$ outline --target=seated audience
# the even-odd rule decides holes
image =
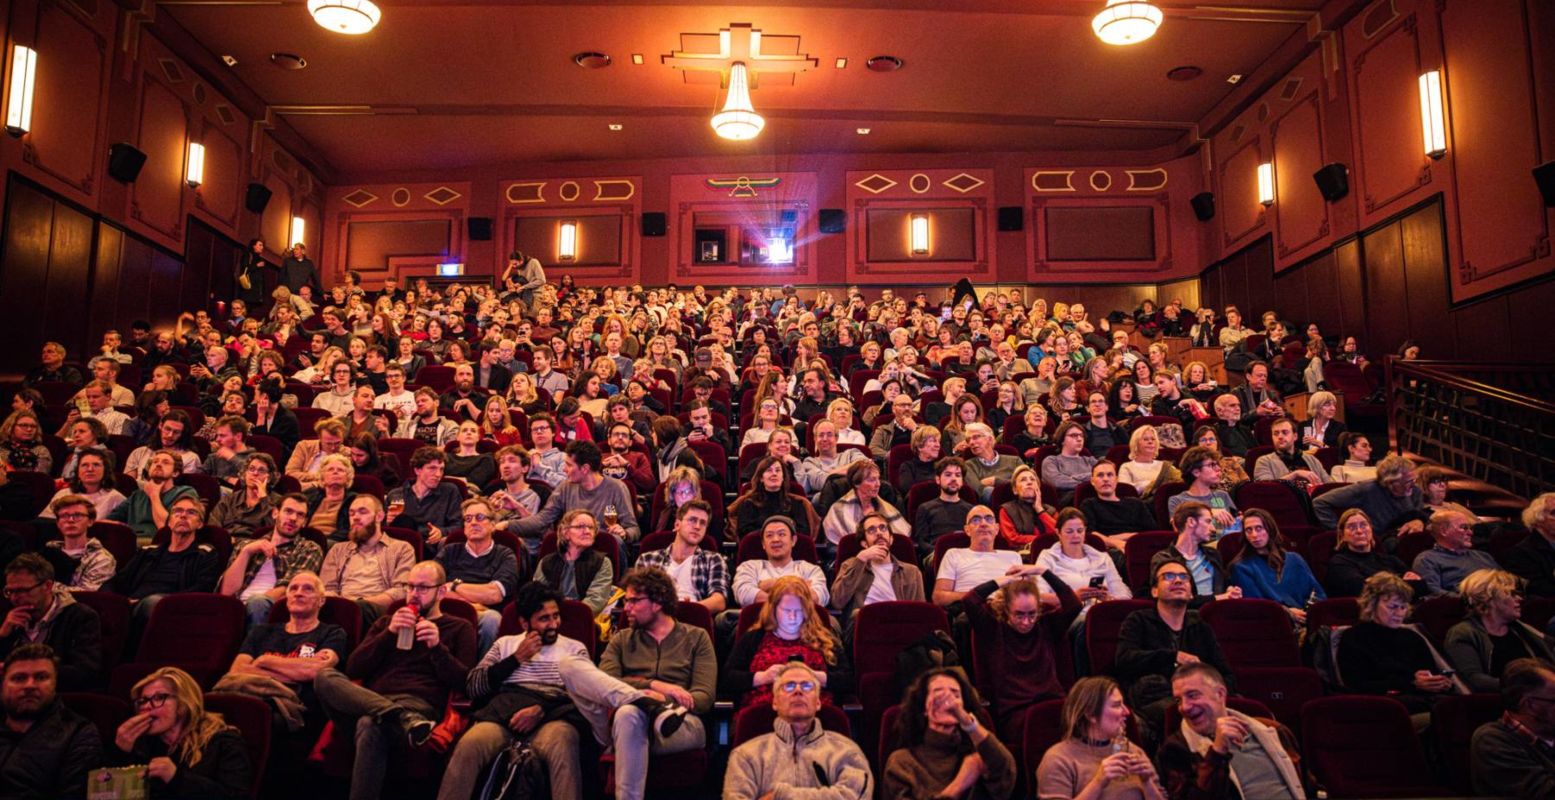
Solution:
[[[301,495],[291,494],[279,499],[267,516],[270,523],[268,534],[235,539],[229,562],[221,577],[217,591],[222,594],[236,596],[245,604],[250,625],[265,624],[268,620],[274,603],[287,597],[289,583],[296,574],[306,572],[317,575],[325,558],[320,546],[300,533],[306,518],[306,500]]]
[[[117,560],[97,538],[89,536],[90,528],[96,517],[96,507],[83,495],[64,494],[55,498],[48,507],[60,537],[44,543],[43,555],[54,565],[69,568],[69,578],[59,584],[69,591],[96,591],[116,573]],[[58,569],[55,574],[66,574],[66,569]]]
[[[1320,526],[1324,529],[1336,529],[1339,513],[1357,507],[1366,513],[1385,551],[1392,552],[1396,549],[1396,536],[1423,531],[1426,516],[1422,514],[1422,494],[1415,484],[1415,470],[1412,462],[1400,455],[1390,453],[1377,464],[1377,477],[1325,492],[1312,500],[1313,509]]]
[[[253,769],[245,740],[238,729],[227,724],[221,715],[205,710],[203,692],[193,677],[177,667],[162,667],[143,678],[131,689],[130,701],[137,712],[118,727],[114,740],[119,752],[109,758],[120,765],[144,765],[144,779],[153,797],[195,800],[237,800],[250,796]]]
[[[1156,427],[1149,425],[1141,425],[1132,432],[1129,443],[1129,460],[1118,468],[1118,480],[1134,486],[1142,500],[1150,500],[1158,488],[1169,483],[1180,481],[1182,477],[1176,466],[1167,461],[1159,459],[1161,443]]]
[[[865,754],[846,734],[824,730],[816,716],[821,704],[820,689],[824,682],[819,672],[798,661],[774,665],[778,671],[774,679],[771,703],[777,715],[773,732],[747,741],[731,751],[721,796],[727,800],[757,800],[779,796],[867,798],[873,793],[873,777]]]
[[[1378,549],[1371,523],[1364,511],[1357,508],[1345,511],[1339,518],[1335,552],[1331,556],[1324,581],[1326,594],[1333,597],[1352,597],[1360,595],[1367,579],[1380,572],[1389,572],[1406,580],[1419,581],[1419,576],[1408,568],[1401,559]]]
[[[957,456],[948,456],[937,461],[935,482],[939,490],[937,496],[920,504],[916,512],[912,532],[920,560],[934,551],[934,541],[944,534],[964,530],[966,517],[973,506],[960,496],[966,463]]]
[[[1105,675],[1080,678],[1067,692],[1061,717],[1062,740],[1044,753],[1036,771],[1036,796],[1041,800],[1070,800],[1074,798],[1115,798],[1119,800],[1167,800],[1151,760],[1140,747],[1127,737],[1127,721],[1131,713],[1117,683]]]
[[[1235,487],[1250,480],[1250,476],[1246,472],[1244,459],[1224,453],[1220,449],[1218,434],[1214,426],[1200,426],[1194,432],[1190,440],[1193,446],[1206,448],[1212,451],[1219,462],[1222,476],[1215,488],[1228,492],[1234,491]]]
[[[1216,419],[1215,428],[1221,451],[1229,456],[1243,457],[1249,449],[1259,444],[1252,424],[1257,418],[1256,414],[1242,415],[1242,401],[1234,394],[1227,393],[1216,396],[1213,405]]]
[[[1287,416],[1276,420],[1269,428],[1275,451],[1260,456],[1254,464],[1253,479],[1261,481],[1282,481],[1292,484],[1306,493],[1316,486],[1330,482],[1330,476],[1314,454],[1299,450],[1294,421]]]
[[[1325,592],[1300,554],[1288,549],[1272,513],[1254,507],[1243,514],[1244,545],[1229,565],[1231,583],[1242,590],[1242,597],[1275,601],[1283,605],[1296,624],[1305,624],[1306,607],[1313,602],[1326,599]]]
[[[889,753],[880,782],[883,796],[895,800],[929,800],[933,798],[970,797],[1003,800],[1012,794],[1017,777],[1015,759],[994,734],[985,728],[971,709],[979,709],[978,694],[958,669],[934,668],[920,675],[906,692],[900,704],[897,733],[898,748]]]
[[[365,625],[386,613],[392,603],[406,598],[406,582],[415,559],[415,552],[411,544],[388,535],[384,530],[384,511],[381,501],[372,495],[362,494],[353,499],[348,509],[349,535],[347,539],[333,544],[325,556],[320,572],[328,595],[339,596],[355,601],[362,612]]]
[[[566,479],[555,487],[548,500],[538,512],[509,519],[507,529],[518,536],[537,539],[568,510],[579,508],[588,509],[597,520],[603,520],[606,525],[604,532],[615,537],[623,544],[638,541],[640,534],[634,512],[634,498],[626,484],[603,474],[600,450],[591,442],[574,442],[568,445],[564,456]],[[531,452],[539,465],[538,452]]]
[[[545,585],[564,599],[584,602],[596,616],[605,609],[614,589],[613,584],[614,572],[611,560],[593,547],[598,531],[597,523],[589,510],[578,508],[565,513],[557,526],[558,546],[557,551],[540,559],[532,581]]]
[[[1059,490],[1060,496],[1051,499],[1061,505],[1067,504],[1072,500],[1074,487],[1089,479],[1091,468],[1097,463],[1097,459],[1084,451],[1085,435],[1083,428],[1077,423],[1066,421],[1059,425],[1052,438],[1058,443],[1059,451],[1041,460],[1040,469],[1042,482]]]
[[[847,468],[853,464],[870,458],[865,453],[853,447],[838,451],[839,440],[837,425],[830,420],[824,419],[816,422],[811,431],[815,444],[815,452],[810,456],[801,460],[795,470],[795,476],[806,494],[812,498],[817,497],[831,475],[845,475]]]
[[[702,547],[701,542],[706,535],[711,516],[710,506],[704,501],[694,500],[681,506],[677,515],[672,543],[664,549],[642,553],[637,560],[637,567],[644,569],[656,568],[664,571],[672,580],[680,599],[700,603],[716,614],[726,609],[729,592],[727,565],[721,553]]]
[[[380,796],[391,755],[425,744],[444,712],[449,693],[465,685],[467,675],[476,658],[474,629],[467,621],[442,612],[441,601],[446,595],[446,577],[440,564],[424,560],[408,570],[404,589],[408,603],[374,621],[346,662],[344,671],[333,668],[319,669],[313,683],[319,702],[343,735],[354,730],[355,749],[349,796],[354,800],[366,800]],[[411,646],[404,650],[397,645],[401,630],[410,630]]]
[[[398,438],[415,439],[431,446],[439,448],[456,439],[458,431],[458,422],[440,415],[440,397],[434,388],[424,386],[416,390],[414,397],[414,407],[411,414],[400,417],[396,434]],[[475,400],[465,399],[463,403],[474,404]],[[472,419],[480,418],[477,413]]]
[[[1555,737],[1555,666],[1532,659],[1523,659],[1509,664],[1502,678],[1501,698],[1503,713],[1499,719],[1484,724],[1475,731],[1470,744],[1470,762],[1473,790],[1476,795],[1530,798],[1551,796],[1555,791],[1555,762],[1546,743]]]
[[[1132,592],[1119,573],[1115,563],[1108,554],[1087,544],[1087,524],[1085,516],[1079,510],[1069,507],[1058,514],[1057,542],[1036,555],[1036,563],[1046,568],[1053,576],[1066,584],[1086,604],[1118,599],[1132,599]]]
[[[803,663],[816,673],[816,678],[825,698],[851,692],[853,678],[846,650],[831,628],[829,616],[810,587],[809,581],[796,575],[785,575],[774,580],[758,616],[752,626],[740,632],[726,663],[722,667],[721,688],[724,695],[736,698],[736,709],[769,703],[778,689],[777,680],[785,664],[796,661]]]
[[[1092,465],[1089,480],[1095,495],[1083,501],[1079,506],[1092,532],[1103,537],[1110,548],[1121,551],[1129,538],[1140,531],[1155,530],[1158,526],[1150,506],[1136,497],[1121,497],[1117,492],[1118,480],[1116,467],[1110,461],[1101,460]]]
[[[345,427],[337,418],[320,419],[314,427],[317,438],[297,442],[286,465],[285,474],[296,479],[304,490],[318,486],[321,482],[321,469],[324,458],[331,455],[341,454],[345,435]]]
[[[1193,592],[1193,579],[1187,567],[1174,559],[1152,564],[1150,586],[1155,606],[1132,612],[1121,625],[1113,671],[1130,700],[1129,705],[1148,727],[1145,732],[1151,741],[1158,741],[1164,723],[1166,707],[1174,702],[1171,678],[1175,670],[1185,665],[1203,663],[1214,667],[1230,680],[1230,670],[1214,632],[1188,604]]]
[[[1519,578],[1508,572],[1490,568],[1475,571],[1461,581],[1458,588],[1469,607],[1466,618],[1449,629],[1443,642],[1448,660],[1471,692],[1495,692],[1501,689],[1500,677],[1511,663],[1521,658],[1534,658],[1547,663],[1555,660],[1550,644],[1542,632],[1522,621],[1523,586]]]
[[[358,494],[350,490],[355,480],[355,468],[349,456],[339,452],[324,456],[318,468],[319,479],[316,485],[304,490],[303,495],[307,499],[306,526],[315,529],[332,541],[346,540],[350,528],[349,509]]]
[[[139,488],[109,514],[108,520],[125,523],[142,539],[149,539],[160,529],[170,524],[170,510],[175,502],[186,499],[198,499],[197,492],[192,487],[175,485],[175,481],[182,471],[179,454],[163,449],[148,459],[142,473],[138,476]]]
[[[477,492],[497,477],[497,472],[494,458],[488,453],[479,452],[478,445],[482,435],[479,423],[473,420],[467,420],[460,423],[456,439],[456,451],[446,454],[445,473],[447,477],[461,480]]]
[[[202,472],[203,466],[198,455],[193,449],[193,439],[195,431],[187,414],[180,409],[173,409],[163,415],[158,425],[158,434],[153,445],[140,446],[130,453],[123,464],[125,474],[136,475],[140,473],[150,457],[156,452],[173,452],[179,458],[180,474]]]
[[[936,469],[943,447],[942,431],[935,426],[919,425],[912,432],[909,443],[913,456],[901,463],[894,486],[904,498],[913,485],[926,481],[935,481]]]
[[[890,522],[883,515],[871,512],[858,521],[855,532],[861,548],[857,555],[846,560],[839,566],[831,588],[832,606],[840,613],[846,630],[851,630],[850,624],[859,607],[879,602],[904,601],[925,602],[923,577],[917,565],[898,560],[890,548],[894,535]]]
[[[1023,463],[1018,456],[1000,453],[995,450],[996,442],[993,430],[986,423],[974,422],[965,427],[968,452],[964,455],[964,480],[985,502],[990,498],[996,484],[1007,482],[1013,477],[1014,470]]]
[[[1001,536],[1009,543],[1025,548],[1038,537],[1056,534],[1055,509],[1043,503],[1040,478],[1032,467],[1022,464],[1015,469],[1010,480],[1013,498],[1000,506],[998,512]]]
[[[222,571],[219,554],[212,545],[196,541],[196,536],[204,522],[205,508],[199,498],[191,494],[177,498],[171,505],[167,527],[168,538],[163,544],[145,544],[102,588],[130,598],[136,603],[135,613],[138,624],[144,624],[156,602],[165,595],[186,592],[214,592]],[[159,454],[152,464],[162,463],[165,459]]]
[[[72,594],[54,580],[54,572],[50,564],[37,553],[22,553],[5,566],[4,595],[9,602],[9,608],[0,620],[0,661],[8,661],[13,653],[29,645],[48,645],[57,656],[54,660],[56,683],[63,690],[80,690],[101,684],[103,664],[101,623],[97,613],[91,607],[76,601]]]
[[[1179,730],[1170,732],[1157,757],[1168,795],[1173,798],[1258,798],[1262,800],[1301,800],[1308,795],[1298,765],[1300,758],[1292,732],[1275,722],[1256,719],[1226,706],[1229,685],[1223,671],[1208,663],[1188,663],[1177,668],[1172,677],[1172,694],[1183,715]]]
[[[443,479],[448,457],[442,450],[431,446],[422,446],[411,455],[409,466],[411,473],[406,484],[389,492],[386,498],[390,508],[398,511],[387,520],[390,526],[412,529],[423,535],[425,543],[430,551],[434,552],[441,547],[449,531],[458,529],[462,523],[460,505],[464,497],[456,485]]]
[[[1230,584],[1230,575],[1223,563],[1218,548],[1208,546],[1214,536],[1213,520],[1208,506],[1190,501],[1181,505],[1172,515],[1171,522],[1177,536],[1173,543],[1154,555],[1151,561],[1152,575],[1160,564],[1170,561],[1182,564],[1189,570],[1191,578],[1189,586],[1192,605],[1196,608],[1215,599],[1237,599],[1243,595],[1240,587]]]
[[[1082,605],[1068,585],[1041,563],[1022,566],[979,583],[962,597],[962,605],[974,635],[975,659],[979,669],[978,679],[989,691],[993,717],[1000,736],[1013,741],[1021,735],[1026,711],[1034,703],[1063,695],[1064,688],[1057,669],[1059,651],[1066,645],[1066,635]],[[1044,615],[1041,600],[1042,590],[1033,576],[1040,576],[1058,599],[1059,611]]]
[[[734,520],[733,539],[737,541],[748,533],[761,529],[765,521],[774,516],[782,516],[792,520],[799,534],[812,538],[819,523],[812,505],[803,496],[789,493],[787,473],[781,460],[774,456],[765,456],[758,462],[745,492],[739,496],[727,511],[726,516]]]
[[[1448,664],[1416,626],[1405,624],[1413,594],[1412,587],[1397,575],[1383,572],[1369,577],[1358,601],[1360,622],[1338,633],[1337,665],[1344,690],[1355,693],[1387,695],[1404,704],[1412,714],[1428,713],[1435,698],[1460,691],[1461,685],[1453,678]]]
[[[492,539],[496,515],[487,499],[476,497],[465,501],[460,505],[465,539],[461,546],[453,545],[441,548],[436,559],[443,566],[448,582],[447,595],[469,602],[477,611],[477,651],[484,652],[496,638],[501,621],[500,609],[517,590],[522,580],[522,565],[512,549]]]
[[[1482,569],[1499,570],[1499,565],[1488,552],[1473,549],[1473,536],[1472,519],[1462,511],[1443,510],[1431,515],[1426,531],[1432,538],[1434,546],[1416,556],[1412,570],[1421,576],[1425,597],[1456,593],[1461,582],[1472,573]]]
[[[916,431],[923,426],[914,418],[915,402],[909,394],[901,393],[889,402],[890,417],[886,418],[883,412],[872,420],[874,427],[870,442],[870,449],[876,458],[887,458],[892,447],[904,444],[911,445]],[[939,438],[937,430],[935,436],[937,448]]]
[[[1190,482],[1184,491],[1169,498],[1167,504],[1168,513],[1172,513],[1185,502],[1197,502],[1209,507],[1217,535],[1234,526],[1239,512],[1229,493],[1219,487],[1222,480],[1222,461],[1214,450],[1200,445],[1187,450],[1180,459],[1179,468],[1182,476]]]
[[[227,674],[217,684],[216,690],[248,694],[266,699],[292,733],[303,729],[312,732],[322,726],[321,711],[313,691],[313,680],[322,669],[338,668],[348,651],[347,635],[339,625],[321,621],[319,616],[326,598],[323,582],[315,572],[299,571],[292,575],[284,587],[285,621],[276,623],[265,621],[252,625]]]
[[[1033,565],[1023,565],[1018,551],[996,549],[998,530],[996,516],[986,505],[977,505],[968,513],[965,532],[970,541],[968,547],[947,549],[940,560],[933,589],[932,601],[938,605],[947,606],[960,602],[965,594],[984,582],[1021,570],[1025,575],[1040,572]]]
[[[55,651],[46,644],[27,644],[10,651],[0,666],[0,720],[5,734],[0,735],[0,782],[8,796],[24,798],[86,797],[89,771],[102,763],[101,735],[93,722],[66,707],[58,695],[59,662]]]
[[[74,473],[65,477],[66,485],[58,490],[52,500],[56,500],[66,495],[78,495],[88,500],[95,510],[94,519],[108,519],[114,510],[127,499],[117,488],[118,474],[116,469],[111,469],[114,457],[111,452],[100,447],[88,447],[77,451],[72,455]],[[44,519],[53,518],[52,502],[38,515]]]
[[[911,536],[912,527],[892,504],[880,496],[880,469],[873,462],[863,461],[850,466],[846,474],[849,490],[831,506],[822,525],[827,541],[833,549],[845,534],[856,532],[860,522],[866,515],[876,514],[886,519],[896,535]]]
[[[1377,468],[1369,464],[1372,452],[1372,446],[1369,439],[1359,432],[1347,431],[1339,436],[1337,446],[1346,459],[1328,472],[1332,482],[1355,483],[1367,480],[1376,480]]]
[[[210,524],[223,528],[234,537],[251,537],[260,529],[271,524],[274,510],[280,498],[272,491],[280,477],[273,459],[266,453],[254,453],[246,458],[241,474],[241,484],[226,492],[210,511]]]
[[[774,584],[780,577],[796,576],[808,584],[818,606],[823,607],[828,605],[830,597],[825,575],[818,565],[794,557],[794,548],[800,536],[795,520],[781,515],[775,515],[767,519],[760,532],[765,558],[754,558],[741,562],[735,570],[732,587],[735,604],[740,607],[766,602]]]

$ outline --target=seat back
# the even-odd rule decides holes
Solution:
[[[624,574],[620,544],[615,536],[597,536],[591,548],[610,559],[613,571],[614,578],[613,582],[619,584],[620,578]],[[537,557],[541,559],[558,551],[558,541],[556,533],[550,532],[542,537]]]
[[[122,566],[132,558],[138,548],[137,536],[130,527],[122,523],[104,520],[100,520],[92,523],[89,529],[89,537],[98,539],[115,559],[117,565]]]
[[[1315,578],[1326,587],[1326,575],[1329,564],[1333,556],[1338,538],[1336,532],[1330,531],[1325,531],[1316,534],[1309,540],[1307,559]]]
[[[1413,621],[1419,623],[1431,638],[1437,647],[1441,647],[1450,628],[1464,619],[1467,609],[1462,597],[1455,595],[1441,595],[1423,600],[1416,605],[1412,613]]]
[[[1435,543],[1432,536],[1424,531],[1402,535],[1397,538],[1395,555],[1407,566],[1412,567],[1416,558],[1422,553],[1431,549]]]
[[[1426,779],[1432,773],[1405,707],[1395,699],[1379,696],[1344,695],[1311,700],[1302,711],[1302,753],[1306,764],[1327,787],[1330,798],[1440,796],[1443,790]]]
[[[836,554],[836,559],[831,567],[834,576],[842,563],[858,555],[862,548],[862,542],[857,534],[850,533],[843,536],[839,541]],[[890,544],[891,555],[898,560],[910,564],[916,564],[917,558],[915,546],[909,537],[902,535],[893,535]]]
[[[1122,623],[1129,614],[1141,609],[1153,607],[1153,600],[1134,598],[1136,599],[1106,601],[1092,606],[1086,617],[1085,642],[1091,674],[1110,674],[1113,666]]]
[[[1237,507],[1243,510],[1254,508],[1268,511],[1282,528],[1288,526],[1310,526],[1315,524],[1309,502],[1293,487],[1281,481],[1248,481],[1237,486],[1235,490],[1235,500]]]
[[[740,709],[733,717],[730,747],[737,747],[744,742],[765,734],[772,733],[776,719],[776,712],[770,704],[760,704]],[[819,708],[816,716],[823,730],[841,734],[846,737],[851,737],[851,727],[846,712],[829,703],[823,703]]]
[[[132,613],[132,606],[128,598],[114,593],[102,591],[80,591],[72,594],[76,601],[93,609],[98,614],[101,632],[102,668],[105,674],[124,660]]]
[[[342,654],[342,661],[349,655],[361,638],[363,631],[363,620],[360,607],[354,600],[338,596],[326,596],[319,612],[320,622],[339,625],[345,634],[347,642]],[[272,624],[280,624],[286,622],[289,617],[289,612],[284,601],[273,604],[268,622]]]
[[[223,692],[212,692],[205,695],[204,702],[207,710],[221,714],[227,723],[237,728],[243,737],[249,757],[251,776],[250,798],[259,798],[271,746],[272,717],[269,707],[264,701],[254,696]]]
[[[127,700],[122,697],[92,692],[61,692],[57,695],[65,707],[91,721],[97,729],[103,742],[113,742],[119,726],[133,714],[133,709]]]
[[[1127,579],[1132,590],[1136,596],[1148,597],[1149,568],[1151,560],[1156,553],[1170,545],[1175,540],[1176,534],[1168,530],[1163,531],[1146,531],[1137,533],[1125,543],[1124,555]]]
[[[1250,598],[1218,600],[1205,605],[1199,612],[1215,633],[1229,664],[1235,671],[1250,667],[1284,667],[1300,665],[1299,649],[1289,614],[1277,601]]]
[[[712,614],[706,606],[698,602],[681,600],[675,612],[676,619],[681,623],[702,628],[707,632],[710,638],[714,634]]]
[[[1449,784],[1455,792],[1465,795],[1472,794],[1470,759],[1470,743],[1476,728],[1500,718],[1503,708],[1500,695],[1491,693],[1464,695],[1449,695],[1438,698],[1431,708],[1431,729],[1445,766]]]

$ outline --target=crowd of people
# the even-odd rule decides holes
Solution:
[[[1214,602],[1278,603],[1334,691],[1396,698],[1430,744],[1432,704],[1453,694],[1499,693],[1504,712],[1473,735],[1473,789],[1498,796],[1555,797],[1555,666],[1547,631],[1522,621],[1524,596],[1555,600],[1555,493],[1532,498],[1519,520],[1486,520],[1451,499],[1446,474],[1374,445],[1365,426],[1346,428],[1324,362],[1365,363],[1358,342],[1265,314],[1254,332],[1235,309],[1186,309],[1178,299],[1092,320],[1085,307],[999,291],[945,296],[777,289],[581,288],[516,252],[497,284],[365,288],[353,272],[326,291],[296,250],[272,296],[248,292],[218,314],[196,309],[170,330],[109,331],[85,365],[52,341],[16,392],[0,433],[0,557],[5,564],[0,796],[80,797],[105,767],[134,765],[154,797],[247,797],[261,779],[267,795],[295,782],[314,743],[350,742],[349,797],[379,798],[412,753],[435,752],[437,797],[466,800],[507,764],[558,799],[591,795],[601,753],[608,753],[616,797],[643,797],[653,760],[715,745],[715,702],[767,728],[729,751],[720,793],[733,798],[833,797],[1122,798],[1307,798],[1320,787],[1284,723],[1236,709],[1237,672],[1201,611]],[[155,623],[159,604],[182,593],[223,594],[242,607],[246,632],[226,673],[204,677],[159,663],[127,688],[132,712],[108,742],[60,693],[108,692],[110,670]],[[937,605],[951,622],[945,664],[903,672],[890,749],[861,740],[855,648],[862,608],[888,602]],[[269,763],[253,763],[239,731],[205,704],[206,691],[261,697],[276,719]],[[1094,610],[1136,596],[1151,600],[1122,619],[1114,663],[1090,670],[1083,642]],[[1459,596],[1466,610],[1440,641],[1407,619],[1422,600]],[[1023,753],[1035,707],[1062,700],[1057,742],[1029,764]],[[1301,532],[1274,508],[1238,507],[1241,486],[1282,491],[1317,524]],[[106,652],[99,596],[121,597],[131,610],[127,651]],[[1353,598],[1356,622],[1315,632],[1307,613],[1328,598]],[[1222,363],[1173,362],[1167,336],[1222,350]],[[1491,555],[1488,532],[1520,525],[1522,540]],[[1287,392],[1309,392],[1300,421],[1280,402]],[[54,479],[50,497],[22,473]],[[823,727],[847,709],[851,731]]]

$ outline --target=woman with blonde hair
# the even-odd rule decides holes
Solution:
[[[1536,658],[1546,662],[1555,661],[1550,644],[1539,630],[1521,621],[1525,582],[1514,574],[1502,570],[1483,569],[1470,573],[1457,587],[1468,606],[1468,616],[1449,630],[1443,642],[1447,657],[1471,692],[1500,692],[1500,677],[1511,662],[1521,658]]]
[[[831,627],[829,614],[819,605],[808,581],[797,575],[785,575],[773,579],[755,623],[738,637],[722,671],[723,694],[742,698],[735,704],[737,709],[771,703],[775,680],[789,661],[799,660],[816,672],[826,702],[832,694],[849,692],[853,678],[845,648]]]
[[[1360,622],[1339,633],[1336,661],[1340,683],[1346,691],[1367,694],[1385,694],[1399,701],[1414,714],[1426,714],[1436,698],[1444,694],[1460,692],[1460,685],[1453,679],[1447,663],[1416,626],[1406,624],[1414,589],[1402,578],[1392,572],[1378,572],[1366,580],[1358,602]]]
[[[481,437],[495,441],[499,448],[522,443],[522,436],[518,428],[513,424],[506,400],[500,395],[492,395],[485,403],[480,424]]]
[[[50,475],[53,464],[52,455],[44,443],[41,423],[37,414],[32,410],[24,408],[12,412],[0,426],[0,464],[8,471],[17,470],[34,471]]]
[[[1336,419],[1339,408],[1336,394],[1326,390],[1315,391],[1309,396],[1307,406],[1307,421],[1302,423],[1299,431],[1303,448],[1309,450],[1337,446],[1347,429],[1344,423]]]
[[[836,427],[838,445],[853,444],[863,446],[867,444],[864,435],[853,425],[854,415],[854,404],[846,398],[837,398],[827,405],[827,417]]]
[[[237,729],[226,724],[221,715],[206,710],[200,686],[189,674],[175,667],[161,667],[135,684],[129,696],[137,712],[118,727],[114,741],[121,753],[111,760],[126,764],[144,764],[143,774],[152,797],[209,800],[246,798],[250,795],[252,770],[244,738]]]
[[[1141,748],[1127,738],[1127,721],[1131,713],[1118,684],[1110,677],[1092,676],[1077,680],[1066,695],[1061,717],[1063,739],[1046,750],[1036,772],[1036,796],[1041,800],[1069,800],[1073,798],[1131,800],[1165,800],[1166,796],[1152,763]]]
[[[1129,446],[1130,459],[1118,469],[1118,479],[1135,487],[1138,491],[1141,499],[1149,501],[1159,486],[1183,480],[1182,475],[1176,466],[1159,458],[1160,442],[1156,427],[1149,425],[1142,425],[1134,430],[1130,437]]]
[[[549,411],[545,403],[540,396],[530,373],[520,372],[513,375],[507,393],[507,402],[510,414],[513,409],[518,409],[528,416]]]
[[[697,471],[687,466],[677,466],[671,470],[659,488],[663,495],[662,511],[654,523],[653,531],[665,531],[673,529],[679,507],[693,500],[703,500],[701,483],[702,477]]]

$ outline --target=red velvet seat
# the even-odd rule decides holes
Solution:
[[[117,728],[134,713],[128,701],[122,697],[92,692],[61,692],[57,695],[66,708],[90,720],[98,730],[102,742],[111,748],[115,739]]]
[[[1328,567],[1335,551],[1338,537],[1334,531],[1325,531],[1316,534],[1308,541],[1307,552],[1307,561],[1319,583],[1326,586],[1326,576]]]
[[[560,610],[561,614],[560,634],[579,641],[587,648],[591,658],[597,660],[601,646],[592,608],[580,601],[563,599]],[[521,621],[518,615],[516,604],[508,603],[503,608],[499,634],[503,636],[516,635],[522,631]]]
[[[1449,695],[1441,697],[1433,704],[1431,712],[1431,731],[1444,762],[1449,784],[1454,791],[1464,795],[1472,794],[1470,763],[1470,743],[1475,730],[1482,725],[1500,718],[1503,708],[1500,695],[1491,693],[1464,695]]]
[[[54,479],[45,473],[26,470],[19,470],[8,473],[9,482],[26,487],[30,496],[30,502],[26,508],[17,510],[17,517],[28,518],[36,517],[45,508],[56,492]]]
[[[639,553],[646,553],[671,547],[675,539],[675,533],[671,531],[659,531],[643,536],[639,543]],[[704,535],[699,544],[700,548],[711,552],[718,553],[719,549],[718,543],[710,536]]]
[[[949,632],[949,620],[944,610],[930,603],[906,601],[893,601],[868,605],[861,608],[856,617],[851,645],[856,679],[863,711],[859,740],[866,742],[877,740],[884,712],[900,700],[894,682],[896,656],[902,650],[935,630]]]
[[[1412,568],[1416,557],[1420,554],[1431,549],[1434,545],[1434,539],[1430,534],[1425,531],[1401,535],[1397,539],[1395,554],[1408,567]]]
[[[1092,606],[1086,617],[1085,632],[1085,643],[1091,675],[1111,674],[1123,621],[1133,612],[1154,606],[1154,600],[1136,598],[1103,602]]]
[[[245,615],[243,604],[234,597],[205,593],[166,594],[155,606],[143,633],[134,660],[119,665],[111,671],[110,693],[126,698],[135,682],[159,667],[175,666],[185,670],[204,688],[209,688],[227,669],[244,637]]]
[[[1388,697],[1345,695],[1311,700],[1302,711],[1302,755],[1305,763],[1326,786],[1329,798],[1446,796],[1446,789],[1427,779],[1432,773],[1405,706]]]
[[[845,561],[858,555],[862,548],[861,540],[857,534],[851,533],[843,536],[838,543],[835,562],[833,562],[831,574],[834,578],[837,571]],[[917,565],[916,549],[912,541],[909,537],[901,535],[893,535],[890,544],[890,550],[893,557],[902,562]]]
[[[1238,508],[1244,511],[1253,508],[1261,509],[1269,512],[1283,529],[1288,526],[1310,526],[1316,524],[1310,512],[1310,503],[1293,487],[1281,481],[1249,481],[1236,487],[1234,499]]]
[[[319,612],[319,621],[340,626],[345,634],[347,642],[342,658],[342,664],[365,633],[360,606],[353,600],[338,596],[326,596]],[[274,624],[280,624],[288,621],[289,613],[284,601],[273,604],[268,622]]]
[[[394,526],[385,526],[383,529],[386,536],[410,543],[414,551],[416,561],[418,562],[424,559],[425,536],[413,529]]]
[[[271,747],[272,727],[272,714],[266,702],[254,696],[223,692],[213,692],[205,695],[205,707],[209,711],[221,714],[227,723],[237,728],[243,736],[248,752],[252,778],[250,798],[259,798]]]
[[[1248,667],[1287,667],[1300,665],[1299,648],[1290,617],[1285,608],[1275,601],[1259,599],[1229,599],[1214,601],[1202,607],[1199,614],[1215,633],[1228,662],[1237,673]]]
[[[1145,531],[1137,533],[1125,543],[1124,552],[1127,579],[1131,589],[1136,596],[1148,597],[1149,568],[1151,560],[1156,553],[1169,546],[1175,541],[1176,534],[1168,529],[1163,531]]]
[[[132,607],[127,597],[104,591],[82,591],[71,594],[76,601],[93,609],[98,614],[100,626],[103,677],[99,678],[97,685],[105,685],[104,677],[126,657],[125,651],[129,635]]]
[[[1418,602],[1412,612],[1412,619],[1424,628],[1439,649],[1442,645],[1448,631],[1451,627],[1464,619],[1467,609],[1463,599],[1456,595],[1441,595]]]
[[[92,523],[88,533],[89,537],[98,539],[109,553],[113,555],[117,565],[122,566],[132,558],[139,546],[136,535],[130,527],[122,523],[105,520],[99,520]]]
[[[938,497],[940,493],[939,485],[932,481],[922,481],[911,486],[907,494],[906,507],[903,511],[906,520],[911,524],[916,518],[917,509],[924,503]],[[970,487],[963,485],[958,495],[962,500],[974,505],[980,502],[977,492]]]
[[[416,451],[427,444],[416,439],[391,437],[385,437],[377,441],[380,454],[392,454],[407,471],[411,457]]]
[[[1356,598],[1329,598],[1317,602],[1308,607],[1306,625],[1309,634],[1321,628],[1353,625],[1359,622],[1359,608]]]

